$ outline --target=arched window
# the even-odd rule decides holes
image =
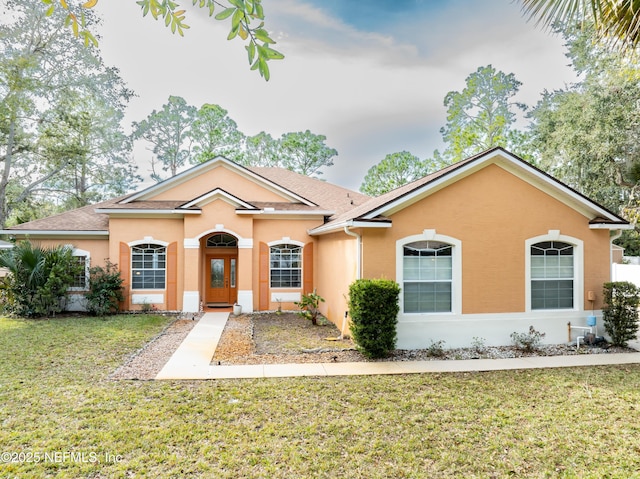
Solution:
[[[238,243],[237,238],[229,234],[225,233],[217,233],[207,239],[206,244],[206,248],[221,247],[237,247]]]
[[[452,311],[452,285],[453,279],[452,256],[452,245],[438,241],[416,241],[403,245],[403,297],[404,313],[435,313]]]
[[[574,281],[575,277],[574,258],[574,245],[559,241],[543,241],[530,245],[531,310],[550,309],[574,309]]]
[[[272,288],[298,288],[302,287],[302,247],[294,244],[278,244],[270,247],[270,284]]]
[[[162,245],[149,243],[136,245],[131,247],[132,289],[165,289],[166,267],[166,247]]]

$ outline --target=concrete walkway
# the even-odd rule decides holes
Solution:
[[[640,363],[640,353],[604,354],[589,354],[570,356],[557,356],[499,359],[453,360],[374,362],[313,363],[295,364],[235,365],[224,366],[210,365],[214,353],[228,317],[228,313],[206,313],[195,326],[155,379],[221,379],[246,378],[366,375],[484,371],[569,367]],[[630,346],[639,348],[640,343],[635,343]]]
[[[186,337],[156,377],[156,379],[207,379],[211,361],[230,313],[223,313],[205,313]]]

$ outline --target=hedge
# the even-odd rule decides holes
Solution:
[[[351,319],[351,333],[358,348],[365,356],[372,358],[382,358],[395,348],[397,319],[399,308],[399,299],[400,289],[397,283],[391,280],[375,279],[361,279],[356,281],[349,286],[349,311]]]

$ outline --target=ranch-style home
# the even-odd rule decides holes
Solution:
[[[220,156],[137,193],[16,226],[2,232],[18,240],[27,238],[45,244],[70,244],[87,265],[104,265],[107,259],[119,266],[125,285],[124,309],[137,309],[149,304],[161,310],[196,312],[203,308],[239,304],[244,312],[295,308],[294,302],[315,289],[325,300],[321,312],[342,329],[347,308],[348,285],[358,278],[383,278],[396,280],[401,288],[397,347],[407,349],[428,347],[432,341],[445,341],[447,347],[469,346],[475,338],[483,338],[487,345],[511,344],[510,333],[527,331],[530,326],[546,334],[545,343],[561,343],[567,341],[567,323],[584,326],[587,317],[602,310],[602,284],[610,280],[612,242],[630,223],[502,148],[494,148],[375,198],[280,168],[243,167]],[[80,278],[76,307],[82,307],[81,293],[86,281]]]

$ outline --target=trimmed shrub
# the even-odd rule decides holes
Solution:
[[[400,289],[397,283],[391,280],[375,279],[361,279],[356,281],[349,286],[349,311],[351,318],[351,330],[352,336],[359,350],[366,356],[370,358],[379,358],[384,357],[395,348],[397,317],[399,310],[399,299]]]
[[[612,344],[618,346],[626,346],[628,341],[636,338],[638,331],[638,306],[640,302],[640,289],[632,283],[628,282],[609,282],[604,284],[604,299],[605,305],[603,309],[604,328],[611,338]]]
[[[121,274],[116,265],[107,260],[104,268],[99,266],[90,268],[90,290],[86,295],[88,311],[94,315],[99,316],[103,316],[117,312],[119,309],[119,302],[124,301],[123,288],[123,281]]]

